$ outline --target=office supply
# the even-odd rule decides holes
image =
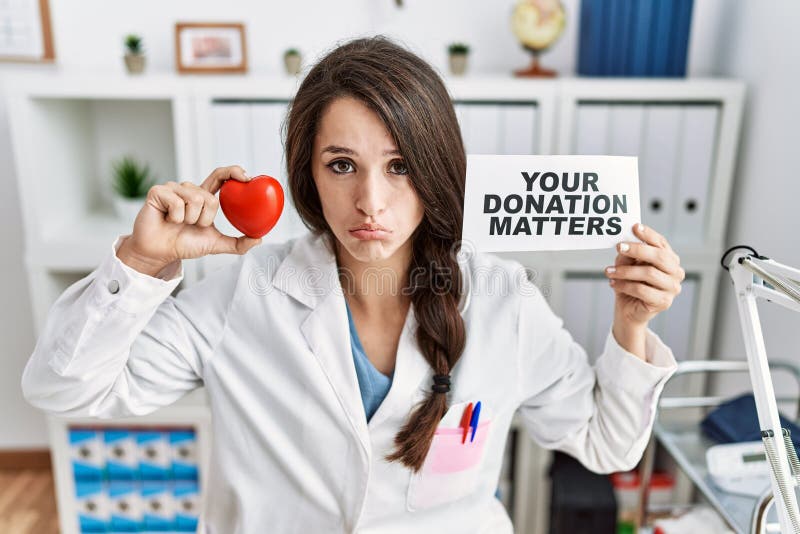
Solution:
[[[466,442],[466,438],[468,434],[471,427],[471,423],[473,410],[473,404],[474,403],[470,402],[463,413],[461,423],[460,421],[460,426],[463,427],[462,444]]]
[[[706,459],[710,476],[713,482],[721,489],[727,492],[758,497],[768,489],[770,483],[769,476],[769,467],[763,443],[761,440],[746,442],[715,445],[706,450]]]
[[[470,442],[473,442],[478,425],[480,412],[481,408],[481,401],[478,401],[473,411],[471,420],[470,425],[472,428],[472,432],[470,438]]]

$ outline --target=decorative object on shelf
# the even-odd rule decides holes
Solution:
[[[112,185],[116,194],[113,200],[115,210],[118,216],[127,221],[132,222],[142,207],[148,191],[155,181],[151,178],[149,164],[140,164],[133,156],[125,156],[112,164],[114,172]]]
[[[178,22],[175,27],[176,64],[179,73],[247,73],[247,56],[244,23],[184,23]]]
[[[448,45],[449,61],[449,66],[451,74],[458,76],[463,75],[466,71],[470,49],[467,44],[459,42],[455,42]]]
[[[566,16],[563,6],[559,0],[518,0],[513,10],[511,20],[512,31],[524,48],[532,54],[532,62],[528,68],[514,71],[515,76],[522,77],[553,77],[557,74],[554,70],[542,68],[539,63],[539,55],[557,41],[563,32],[565,26]]]
[[[299,51],[295,48],[289,48],[284,53],[283,57],[286,73],[292,75],[297,75],[301,72],[302,57]]]
[[[246,182],[230,179],[224,182],[220,189],[219,196],[220,206],[225,216],[232,225],[248,237],[259,238],[265,235],[274,227],[281,215],[284,204],[284,193],[279,181],[272,177],[265,175],[259,175]]]
[[[124,44],[126,51],[124,58],[127,71],[132,74],[139,74],[143,72],[146,64],[146,57],[143,52],[141,36],[134,34],[128,34],[124,40]]]
[[[12,2],[4,2],[2,8],[3,23],[0,27],[0,62],[43,63],[55,63],[55,53],[49,5],[49,0],[23,0]]]
[[[658,0],[581,0],[578,60],[578,74],[592,76],[685,77],[693,0],[662,1]]]

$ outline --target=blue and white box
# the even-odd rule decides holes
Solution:
[[[119,429],[109,428],[104,431],[104,447],[106,468],[109,480],[135,480],[138,469],[138,454],[135,433],[128,429],[121,428]]]
[[[136,438],[138,453],[139,479],[144,480],[166,480],[170,477],[171,471],[171,455],[169,443],[169,436],[168,432],[155,430],[141,430],[136,432]]]
[[[196,435],[194,429],[182,429],[170,431],[169,436],[171,455],[172,478],[180,480],[198,480],[198,466],[197,443]]]
[[[180,532],[197,532],[200,509],[200,496],[198,483],[194,481],[174,481],[172,489],[175,509],[174,522],[174,530]]]
[[[109,502],[108,497],[104,483],[100,481],[80,480],[75,482],[76,498],[75,504],[77,512],[79,525],[79,529],[81,533],[89,533],[106,532],[109,518]]]
[[[90,480],[99,481],[103,479],[104,457],[101,432],[93,429],[74,428],[70,428],[68,432],[68,436],[70,447],[70,456],[73,469],[73,475],[75,480]]]
[[[161,532],[173,530],[175,506],[171,488],[169,483],[165,481],[150,481],[140,481],[140,493],[142,501],[142,520],[140,527],[140,531]]]
[[[135,481],[111,481],[108,485],[108,490],[110,506],[110,511],[109,532],[138,532],[142,519],[142,503],[139,489]]]

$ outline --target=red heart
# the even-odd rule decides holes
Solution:
[[[268,233],[276,224],[282,212],[284,204],[284,194],[280,183],[275,179],[266,175],[259,175],[247,182],[231,179],[226,180],[221,187],[219,194],[220,206],[225,216],[232,225],[248,237],[259,238]]]

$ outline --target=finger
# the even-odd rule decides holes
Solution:
[[[205,197],[198,186],[188,181],[185,181],[180,184],[173,182],[166,183],[176,194],[182,198],[185,204],[185,208],[184,223],[191,224],[196,223],[203,209],[205,201]]]
[[[663,248],[672,251],[672,248],[665,237],[653,229],[641,223],[638,223],[633,226],[634,231],[634,235],[646,243],[656,247]]]
[[[251,238],[246,236],[234,237],[225,235],[220,233],[212,249],[211,254],[219,254],[223,253],[234,254],[244,254],[253,247],[261,243],[262,239],[260,238]]]
[[[657,289],[641,282],[624,280],[609,280],[613,283],[613,287],[615,292],[623,293],[640,300],[651,309],[662,311],[668,308],[672,304],[673,297],[670,293]]]
[[[152,186],[148,193],[146,203],[152,206],[165,215],[165,219],[174,223],[183,223],[185,210],[185,204],[182,198],[175,193],[170,187],[165,184]]]
[[[606,268],[605,272],[607,277],[617,280],[632,280],[645,283],[655,288],[677,294],[680,290],[680,285],[678,280],[674,277],[667,274],[651,265],[625,265]]]
[[[202,211],[197,221],[197,225],[205,227],[212,225],[219,209],[219,201],[218,197],[205,190],[206,189],[198,188],[205,197],[205,200]]]
[[[677,274],[680,268],[678,262],[677,255],[673,252],[667,249],[653,246],[646,243],[622,242],[617,245],[617,249],[621,254],[639,261],[652,264],[663,271],[670,274]]]
[[[214,170],[203,182],[200,187],[208,191],[213,194],[217,192],[225,181],[232,178],[241,181],[245,182],[250,180],[250,178],[242,167],[238,165],[232,165],[234,166],[220,167]]]

